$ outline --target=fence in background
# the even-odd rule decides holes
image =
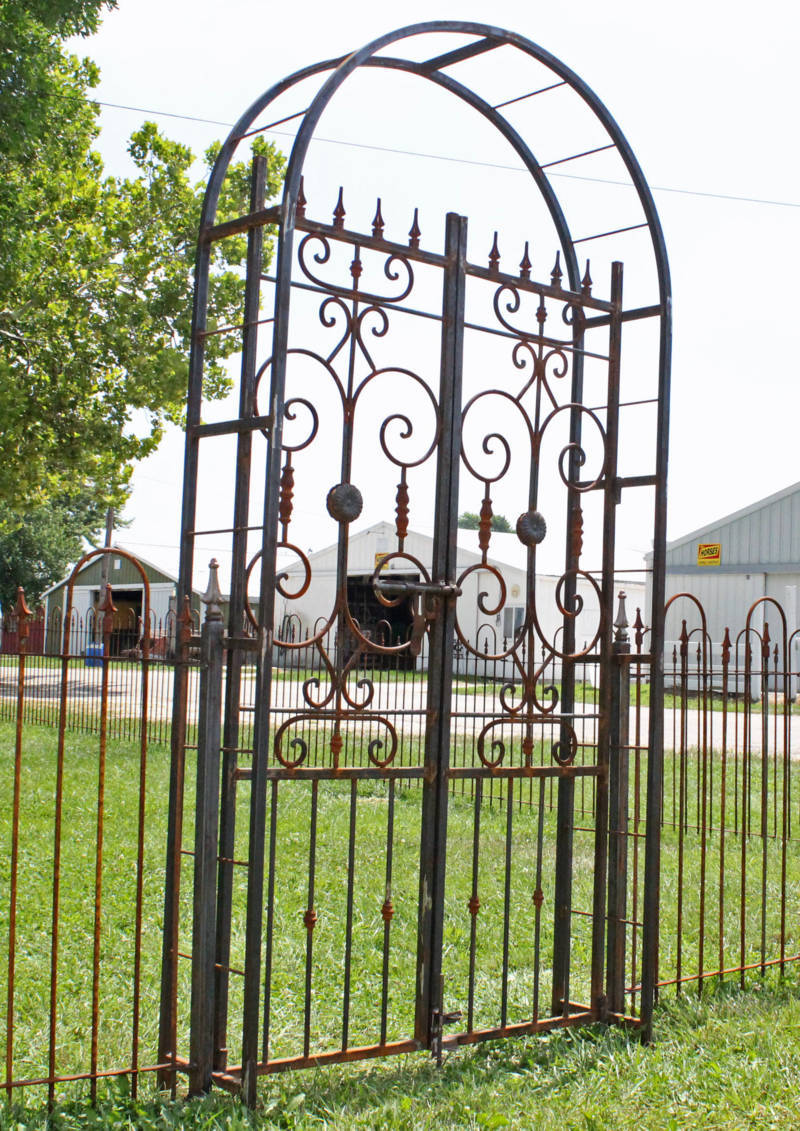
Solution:
[[[23,679],[23,722],[36,725],[58,727],[63,722],[66,730],[98,735],[104,708],[106,737],[134,741],[140,737],[142,717],[146,718],[148,742],[169,745],[174,666],[177,646],[178,618],[172,611],[164,619],[150,615],[147,634],[141,617],[129,608],[104,615],[99,609],[91,609],[83,616],[73,609],[67,626],[59,609],[46,618],[43,608],[25,617],[24,670],[20,666],[21,644],[18,611],[9,612],[0,623],[0,720],[11,721],[16,717],[19,680]],[[142,713],[142,663],[146,637],[147,645],[147,712]],[[190,700],[195,718],[198,682],[195,673],[190,679]],[[187,663],[196,665],[196,654],[190,649]],[[200,631],[197,616],[193,618],[193,631]],[[62,691],[66,688],[65,708],[62,713]],[[68,651],[64,653],[65,627]]]

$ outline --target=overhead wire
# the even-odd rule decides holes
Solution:
[[[316,136],[312,139],[316,142],[403,156],[407,156],[511,172],[525,172],[524,167],[443,154],[439,154],[334,138]],[[763,206],[800,209],[800,201],[790,201],[662,185],[650,184],[651,191]],[[232,128],[234,123],[174,112],[91,99],[98,107],[127,111],[228,128]],[[548,176],[628,188],[634,187],[627,181],[581,174],[559,172],[551,172]],[[250,132],[270,132],[282,137],[294,137],[293,132],[261,127]]]

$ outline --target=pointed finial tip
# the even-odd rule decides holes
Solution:
[[[409,246],[412,248],[418,249],[420,243],[421,231],[418,220],[418,207],[415,207],[414,212],[412,226],[408,233],[409,237]]]
[[[209,578],[207,588],[201,599],[206,606],[206,620],[222,620],[222,613],[220,605],[222,598],[218,577],[219,563],[215,557],[209,563]]]

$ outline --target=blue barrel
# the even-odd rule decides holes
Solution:
[[[87,644],[85,652],[85,667],[102,667],[102,659],[104,652],[104,646],[103,642]]]

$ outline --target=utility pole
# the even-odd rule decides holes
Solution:
[[[106,553],[101,557],[101,578],[99,604],[102,604],[104,600],[107,586],[109,582],[110,566],[110,554]],[[104,547],[107,549],[111,547],[111,543],[114,525],[114,507],[108,506],[106,514],[106,523]]]

